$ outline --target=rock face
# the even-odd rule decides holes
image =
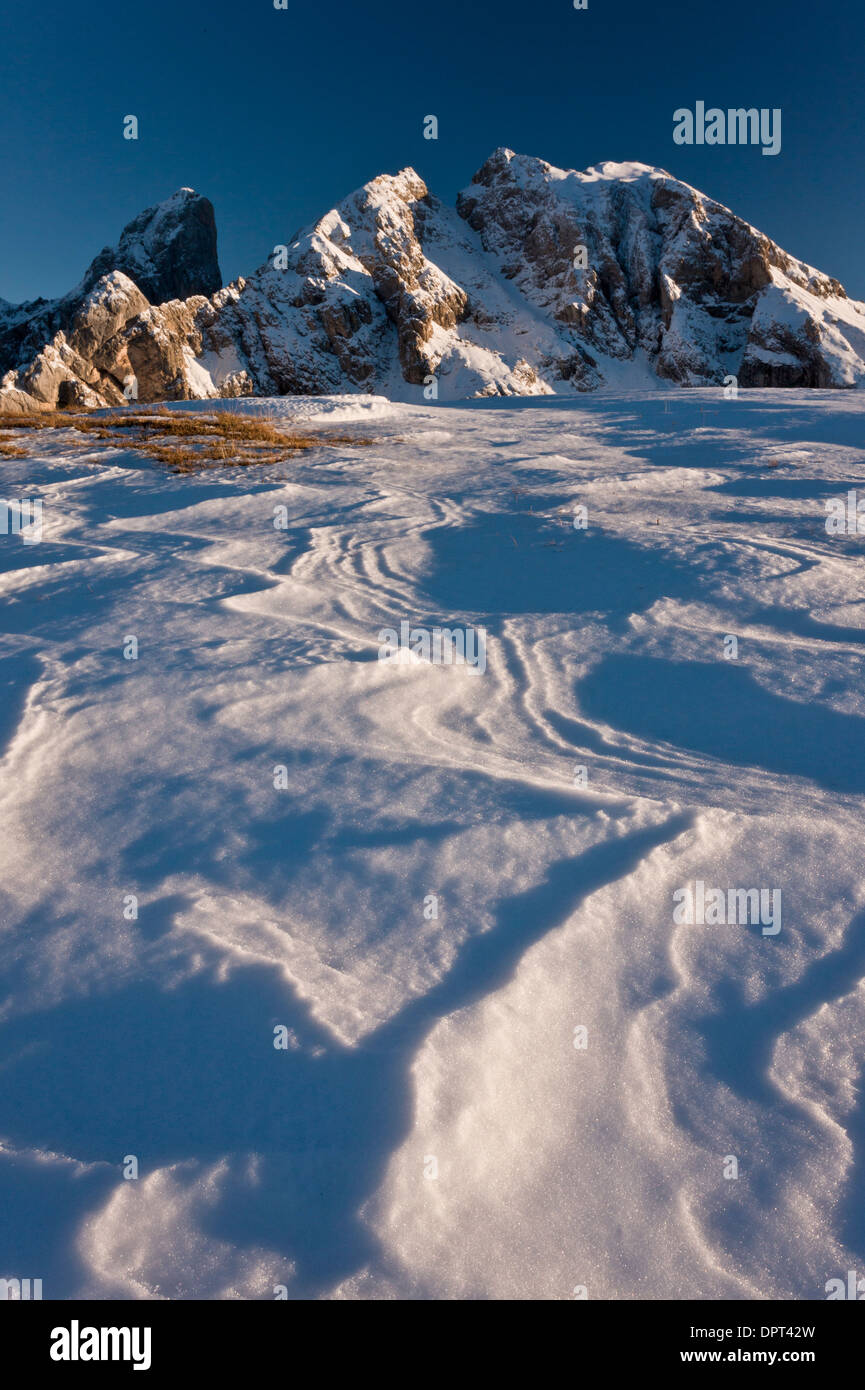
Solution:
[[[792,258],[734,213],[663,171],[638,164],[604,164],[579,175],[499,149],[458,199],[458,208],[523,297],[573,333],[575,356],[562,364],[567,378],[580,389],[618,383],[623,374],[612,365],[645,361],[656,375],[682,385],[712,385],[732,373],[742,386],[853,386],[865,376],[865,306],[851,302],[839,283]]]
[[[139,400],[366,391],[413,399],[646,388],[663,380],[681,385],[719,385],[732,374],[741,386],[855,386],[865,381],[865,306],[850,300],[839,283],[790,256],[732,212],[661,170],[637,164],[604,164],[578,174],[498,149],[450,209],[434,197],[414,170],[376,178],[274,253],[253,275],[220,289],[212,207],[187,189],[131,222],[116,247],[100,253],[75,291],[60,302],[0,307],[0,408],[20,408],[20,401],[116,404],[132,380]]]
[[[217,236],[214,210],[211,201],[184,187],[164,202],[143,212],[124,228],[117,246],[105,248],[90,265],[83,282],[87,290],[112,271],[122,271],[154,305],[195,295],[212,295],[222,286],[222,279],[217,256]]]
[[[45,406],[60,403],[61,384],[74,378],[81,388],[94,388],[94,404],[111,404],[124,400],[122,385],[131,370],[121,343],[117,344],[118,356],[104,348],[127,324],[155,303],[181,296],[212,294],[222,285],[217,258],[215,217],[210,201],[183,188],[166,201],[142,213],[125,228],[116,247],[104,249],[94,260],[79,285],[59,300],[38,300],[15,306],[0,301],[0,409],[11,409],[21,389]],[[83,402],[88,391],[79,389],[76,396]]]

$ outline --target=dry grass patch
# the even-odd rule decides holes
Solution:
[[[22,415],[0,415],[0,423],[6,429],[72,429],[90,435],[108,447],[130,449],[155,459],[177,472],[185,473],[224,466],[270,465],[284,460],[305,449],[367,444],[368,440],[345,435],[305,433],[279,426],[268,420],[229,411],[192,413],[131,411],[104,416],[58,410]],[[11,443],[5,450],[0,442],[0,452],[24,455],[26,451]]]
[[[15,442],[10,440],[4,435],[0,435],[0,456],[7,457],[27,457],[27,451]]]

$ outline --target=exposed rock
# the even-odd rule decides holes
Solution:
[[[220,290],[211,204],[186,189],[133,221],[115,248],[98,256],[78,290],[55,305],[0,306],[0,349],[18,353],[2,388],[10,400],[22,391],[45,405],[63,399],[116,404],[132,379],[140,401],[368,390],[416,400],[432,398],[587,391],[601,386],[644,387],[658,378],[685,386],[716,384],[735,374],[742,386],[852,386],[865,382],[865,306],[851,301],[837,281],[792,258],[738,216],[662,170],[636,164],[604,164],[577,174],[501,149],[486,161],[452,210],[438,201],[412,169],[376,178],[272,255],[255,273]]]
[[[104,405],[104,399],[78,379],[65,379],[59,385],[57,399],[58,408],[71,407],[82,409],[95,408]]]
[[[217,256],[217,237],[214,211],[211,201],[184,187],[163,202],[142,212],[125,227],[116,246],[106,248],[93,260],[82,283],[87,291],[102,277],[114,271],[122,271],[153,304],[200,295],[211,295],[221,287],[222,281]]]
[[[861,335],[863,307],[849,301],[839,283],[792,259],[737,215],[661,170],[639,165],[604,164],[583,174],[562,171],[501,149],[488,160],[459,200],[457,207],[526,298],[572,330],[579,359],[587,360],[583,343],[604,357],[630,361],[644,353],[657,375],[684,385],[716,384],[742,363],[741,384],[785,385],[792,380],[790,334],[769,331],[765,312],[754,316],[766,293],[781,283],[803,306],[803,318],[813,311],[802,298],[836,300],[849,341]],[[803,365],[797,380],[847,385],[849,373],[821,354],[821,347],[798,336],[796,340]],[[611,376],[601,367],[564,375],[595,385]],[[586,246],[587,269],[574,269],[574,248]]]
[[[204,397],[217,394],[204,371],[195,363],[202,350],[202,338],[196,323],[196,313],[207,301],[197,296],[186,301],[176,300],[163,305],[150,307],[127,325],[120,337],[108,346],[115,347],[118,361],[124,352],[137,382],[138,400],[178,400]]]
[[[70,346],[83,357],[96,358],[107,342],[111,339],[132,319],[149,309],[148,300],[132,280],[118,270],[100,278],[75,311],[66,334]]]
[[[57,335],[54,342],[47,345],[17,377],[14,384],[36,400],[50,407],[57,404],[61,384],[65,382],[76,382],[80,379],[64,359],[62,335]]]
[[[241,370],[229,374],[221,383],[219,395],[224,398],[235,398],[248,397],[255,394],[253,380],[245,370]]]
[[[48,405],[37,400],[26,392],[12,384],[10,379],[4,378],[0,386],[0,413],[17,414],[27,414],[36,411],[46,411],[50,409]],[[15,374],[7,374],[10,378]]]
[[[87,357],[96,349],[90,339],[111,336],[127,321],[150,304],[193,295],[211,295],[222,285],[217,258],[215,219],[211,202],[188,189],[181,189],[166,201],[140,214],[123,231],[117,246],[105,248],[92,263],[79,285],[61,299],[32,301],[15,306],[0,300],[0,373],[26,366],[60,332]]]

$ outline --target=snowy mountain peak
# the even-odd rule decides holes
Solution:
[[[153,304],[197,294],[212,294],[221,287],[222,279],[218,263],[215,215],[211,202],[188,188],[181,188],[167,199],[143,211],[124,228],[117,246],[105,248],[89,267],[83,282],[87,288],[108,271],[119,269],[128,274]]]
[[[406,166],[395,175],[385,174],[376,177],[351,196],[355,198],[361,193],[373,196],[378,193],[391,194],[406,201],[427,196],[428,190],[424,181],[411,166]]]
[[[745,386],[856,386],[865,380],[865,306],[850,301],[839,282],[790,256],[742,218],[664,170],[636,162],[603,162],[580,173],[500,146],[484,163],[451,209],[438,200],[413,167],[373,178],[271,255],[255,273],[221,289],[212,205],[191,189],[183,188],[128,223],[117,246],[99,253],[76,292],[59,303],[0,308],[0,362],[7,405],[29,392],[51,405],[63,393],[80,401],[122,399],[121,386],[131,372],[143,400],[246,394],[316,394],[359,390],[413,400],[498,394],[551,394],[668,384],[720,386],[730,374]]]

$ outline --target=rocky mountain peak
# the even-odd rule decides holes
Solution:
[[[501,147],[487,159],[452,208],[439,201],[412,167],[374,178],[272,254],[256,272],[221,289],[212,205],[188,188],[134,218],[115,247],[99,253],[80,286],[62,301],[0,307],[0,366],[11,365],[0,385],[0,408],[19,408],[22,400],[116,403],[132,374],[141,400],[366,391],[412,400],[645,388],[653,384],[718,385],[735,375],[740,386],[855,386],[865,383],[865,306],[849,300],[839,282],[792,257],[734,212],[661,169],[635,162],[605,162],[577,172]]]
[[[181,188],[166,200],[141,212],[123,230],[116,246],[104,248],[89,266],[82,284],[87,290],[104,275],[116,270],[122,272],[132,280],[151,303],[156,304],[197,294],[212,295],[222,286],[222,279],[217,256],[217,234],[214,210],[210,201],[189,188]]]

